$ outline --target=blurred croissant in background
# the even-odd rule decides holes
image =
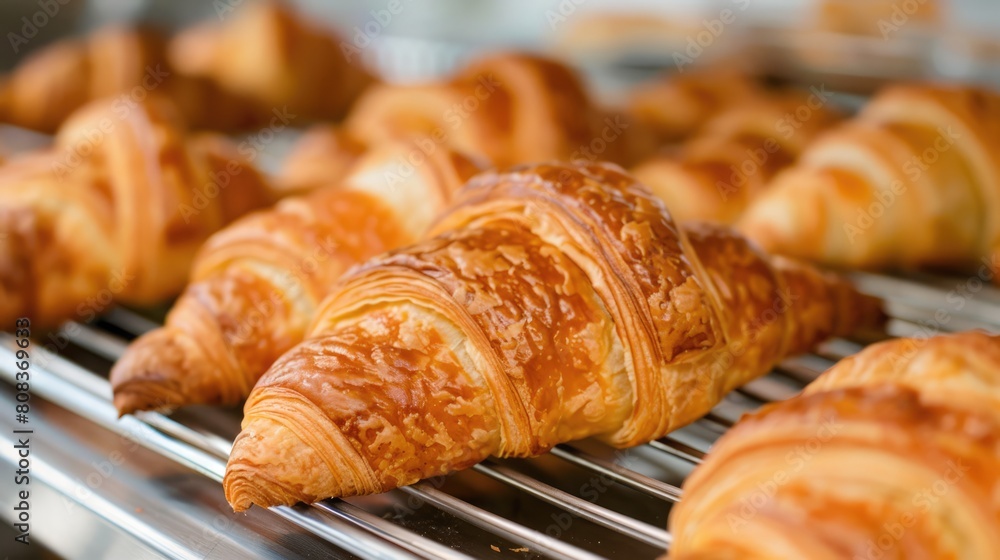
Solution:
[[[340,117],[372,78],[365,70],[349,63],[341,52],[336,35],[313,26],[281,2],[253,2],[242,8],[223,24],[204,24],[184,31],[172,39],[149,27],[113,27],[101,29],[86,37],[65,39],[31,54],[0,82],[0,121],[44,132],[53,132],[75,110],[92,100],[113,97],[121,104],[140,102],[153,91],[174,101],[191,127],[221,130],[247,129],[268,122],[276,109],[289,112],[298,124]]]
[[[818,261],[832,266],[876,269],[932,267],[961,271],[980,271],[983,279],[1000,278],[1000,160],[996,154],[1000,143],[1000,94],[974,86],[910,84],[891,86],[874,97],[858,115],[820,137],[752,203],[738,224],[744,232],[770,252]]]
[[[287,162],[294,167],[306,165],[315,178],[324,175],[321,164],[328,163],[326,184],[312,183],[316,188],[306,195],[287,198],[273,208],[251,214],[212,236],[201,250],[194,265],[190,284],[168,314],[165,326],[138,338],[114,367],[111,374],[115,405],[122,414],[137,410],[172,408],[193,404],[236,404],[247,396],[256,381],[279,356],[302,340],[319,304],[334,282],[351,266],[383,252],[408,244],[420,237],[467,179],[482,169],[480,164],[448,149],[423,152],[417,142],[407,140],[388,142],[368,151],[342,176],[344,165],[335,157],[323,157],[323,147],[336,153],[340,148],[322,133],[304,138]]]
[[[112,100],[98,101],[75,112],[58,131],[53,148],[17,157],[0,168],[0,321],[11,325],[16,317],[30,316],[34,327],[53,327],[71,317],[83,318],[87,302],[96,298],[149,306],[176,294],[182,288],[195,253],[208,236],[239,215],[272,202],[275,196],[263,178],[228,139],[215,135],[190,135],[170,101],[153,96],[130,108],[119,106]]]
[[[792,164],[816,137],[839,120],[838,110],[830,106],[828,95],[819,89],[808,93],[799,91],[756,93],[731,106],[721,109],[703,125],[694,136],[673,149],[663,152],[645,160],[633,169],[634,175],[665,201],[675,217],[681,220],[705,220],[732,223],[740,216],[749,204],[763,192],[778,173]]]
[[[571,161],[611,161],[627,165],[651,153],[657,144],[650,130],[624,112],[616,113],[597,105],[590,97],[579,76],[566,65],[540,56],[518,53],[500,53],[480,58],[457,72],[450,80],[411,85],[379,84],[368,89],[357,102],[342,126],[348,136],[365,145],[374,145],[389,139],[417,136],[428,142],[443,144],[465,153],[483,156],[501,167],[513,164],[552,160]]]

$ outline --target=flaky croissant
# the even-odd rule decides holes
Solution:
[[[680,220],[704,220],[730,223],[735,221],[751,201],[761,193],[777,173],[794,162],[808,143],[840,117],[830,106],[822,91],[802,94],[789,92],[760,95],[741,104],[724,110],[709,121],[695,137],[682,144],[678,149],[653,156],[633,169],[633,174],[664,200],[674,216]]]
[[[936,266],[964,270],[978,267],[982,258],[994,277],[1000,277],[1000,156],[1000,94],[968,86],[924,85],[900,85],[881,92],[855,118],[823,135],[750,206],[740,222],[740,229],[769,251],[841,266],[872,268]]]
[[[331,31],[317,27],[295,12],[285,2],[261,1],[238,7],[221,22],[204,23],[183,31],[171,40],[168,52],[169,63],[182,75],[205,78],[229,92],[253,101],[267,113],[284,108],[302,122],[340,118],[358,95],[373,79],[357,62],[348,59],[340,44],[340,39]]]
[[[629,164],[648,154],[655,146],[648,131],[622,114],[614,114],[595,105],[588,95],[579,77],[567,66],[552,60],[528,54],[502,53],[478,59],[447,81],[413,85],[382,84],[369,88],[357,102],[345,122],[345,131],[363,144],[374,145],[387,139],[418,135],[426,138],[428,145],[447,145],[465,153],[482,155],[499,166],[550,160],[608,160]]]
[[[844,280],[787,260],[767,258],[729,230],[707,224],[680,231],[659,200],[618,168],[607,164],[545,164],[480,175],[461,191],[455,206],[435,227],[436,237],[376,258],[350,272],[322,305],[305,340],[280,358],[258,382],[245,405],[243,429],[235,442],[224,481],[227,498],[236,510],[383,491],[475,464],[489,456],[530,456],[559,443],[595,435],[616,446],[631,446],[660,436],[706,413],[727,391],[760,375],[785,356],[803,351],[830,335],[850,332],[879,321],[878,303],[853,291]]]
[[[275,207],[246,217],[213,236],[198,255],[188,287],[167,316],[166,325],[137,339],[110,372],[115,404],[122,415],[136,410],[171,408],[191,404],[237,404],[248,395],[255,382],[279,356],[301,340],[320,303],[332,284],[347,268],[374,255],[416,241],[453,195],[481,167],[465,157],[442,148],[426,155],[413,142],[397,141],[373,149],[353,166],[350,175],[305,196],[285,199]]]
[[[740,420],[717,444],[684,485],[684,497],[671,514],[670,525],[674,540],[670,556],[678,560],[707,558],[752,560],[849,558],[912,559],[993,559],[1000,544],[1000,338],[977,331],[922,339],[899,339],[875,345],[833,367],[807,388],[803,395],[769,406]]]
[[[123,112],[111,100],[95,102],[72,115],[58,132],[53,149],[15,159],[0,169],[0,322],[9,325],[18,316],[29,316],[33,325],[52,327],[69,318],[84,319],[108,308],[113,300],[146,306],[178,293],[183,285],[196,250],[208,236],[239,215],[271,202],[273,195],[260,175],[225,138],[217,136],[187,136],[170,103],[151,97]]]

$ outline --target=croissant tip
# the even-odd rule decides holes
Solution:
[[[113,403],[120,417],[140,411],[169,411],[185,404],[182,395],[174,391],[167,390],[162,384],[149,380],[138,379],[114,386]]]

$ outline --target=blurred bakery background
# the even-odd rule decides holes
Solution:
[[[318,21],[327,23],[389,79],[403,81],[443,74],[461,60],[483,50],[515,48],[557,53],[588,69],[613,66],[624,72],[647,72],[654,69],[676,70],[726,61],[785,73],[823,72],[863,78],[947,76],[967,80],[998,82],[1000,74],[996,53],[1000,50],[1000,9],[990,0],[683,0],[668,2],[652,0],[379,0],[341,1],[299,0],[290,2]],[[9,48],[0,49],[0,68],[9,69],[31,51],[59,38],[122,22],[148,22],[172,31],[202,19],[224,20],[253,0],[14,0],[0,4],[0,19]]]
[[[485,52],[514,49],[549,54],[582,71],[592,92],[602,103],[624,104],[635,83],[701,68],[719,69],[810,87],[820,84],[834,94],[838,107],[857,108],[865,96],[893,80],[941,78],[969,83],[1000,84],[1000,11],[991,0],[683,0],[665,3],[654,0],[506,0],[371,0],[353,1],[288,0],[283,2],[316,24],[336,32],[343,52],[385,82],[410,83],[444,77]],[[224,24],[256,0],[16,0],[0,3],[0,19],[8,48],[0,48],[0,71],[9,71],[43,47],[66,37],[84,37],[97,29],[147,24],[167,38],[194,24]],[[46,143],[20,129],[40,129],[30,116],[22,122],[8,116],[2,121],[21,126],[15,130],[0,125],[0,156]],[[298,125],[265,148],[264,167],[275,167],[302,126]],[[12,95],[0,88],[0,105],[18,95],[32,99],[37,76],[27,78],[28,88]],[[44,65],[38,65],[51,81],[66,80]],[[64,115],[47,114],[53,122],[40,128],[52,128]],[[7,104],[15,114],[23,106],[15,99]],[[17,91],[16,79],[7,79],[6,90]],[[212,122],[207,129],[233,129]],[[50,111],[52,102],[36,103]],[[200,129],[199,119],[186,119]]]

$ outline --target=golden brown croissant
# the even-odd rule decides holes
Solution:
[[[682,220],[705,220],[732,223],[743,211],[749,202],[759,195],[777,172],[794,162],[809,142],[838,119],[838,113],[826,105],[826,100],[816,94],[781,93],[749,99],[742,104],[726,109],[708,122],[696,136],[675,150],[651,157],[633,169],[633,174],[665,201],[675,218]]]
[[[406,86],[382,84],[368,89],[357,102],[345,122],[346,132],[364,144],[374,145],[387,139],[416,135],[424,136],[428,146],[447,145],[465,153],[481,155],[498,165],[554,160],[609,160],[628,164],[646,155],[654,146],[649,131],[620,114],[610,114],[592,102],[577,75],[565,65],[538,56],[504,52],[477,60],[448,81]]]
[[[374,259],[350,272],[322,305],[305,340],[280,358],[257,383],[246,404],[243,430],[235,442],[224,482],[227,498],[236,510],[382,491],[472,465],[490,456],[530,456],[559,443],[595,435],[616,446],[630,446],[656,438],[704,414],[728,391],[764,373],[786,355],[801,352],[826,337],[878,322],[878,303],[853,291],[845,281],[791,261],[766,258],[740,237],[721,226],[700,225],[681,232],[660,202],[619,168],[606,164],[543,164],[481,175],[462,190],[453,209],[435,227],[436,237]]]
[[[274,208],[248,216],[213,236],[202,250],[194,266],[190,284],[169,313],[165,326],[145,335],[133,343],[111,371],[115,405],[122,414],[141,409],[171,408],[194,403],[235,404],[246,398],[258,377],[284,352],[301,341],[318,305],[333,283],[348,267],[381,252],[416,241],[460,186],[480,168],[466,157],[442,148],[427,156],[412,142],[394,142],[371,150],[355,165],[349,176],[305,196],[285,199]],[[414,154],[422,158],[415,165]]]
[[[65,319],[95,313],[108,307],[112,300],[146,306],[180,292],[196,249],[209,235],[239,215],[270,202],[273,198],[263,179],[229,142],[218,136],[187,137],[170,103],[151,97],[122,114],[111,100],[94,102],[72,115],[59,131],[52,149],[17,159],[0,168],[0,284],[0,323],[9,324],[18,316],[28,316],[38,326],[54,326]]]
[[[221,23],[205,23],[186,30],[171,40],[168,53],[170,64],[182,75],[206,78],[226,91],[253,101],[267,113],[284,108],[302,121],[329,120],[342,116],[360,92],[372,82],[372,77],[362,68],[347,59],[339,44],[340,39],[330,31],[315,26],[282,2],[251,2],[239,8]]]
[[[670,557],[679,560],[708,558],[752,560],[849,558],[912,559],[993,559],[1000,548],[1000,375],[1000,338],[977,331],[922,339],[901,339],[880,343],[834,366],[796,398],[769,406],[744,418],[718,442],[685,484],[684,497],[671,514],[670,524],[674,539]]]
[[[739,105],[764,94],[764,90],[749,76],[726,69],[706,69],[667,76],[636,87],[629,99],[629,111],[638,122],[648,125],[655,133],[659,143],[675,142],[690,136],[698,131],[719,112]]]
[[[891,87],[874,98],[860,115],[822,136],[748,208],[740,223],[741,229],[767,250],[839,266],[873,268],[929,266],[974,269],[982,257],[995,272],[1000,272],[1000,164],[995,148],[1000,145],[1000,95],[974,87],[937,85],[903,85]]]

